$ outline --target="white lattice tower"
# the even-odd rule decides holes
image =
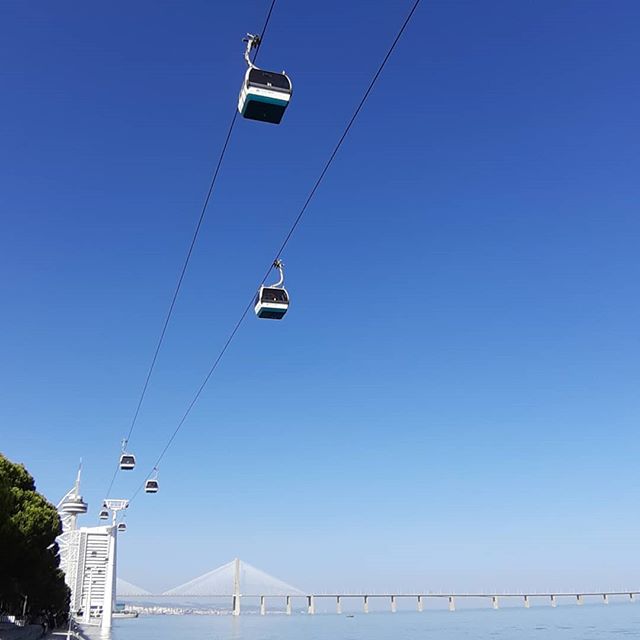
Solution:
[[[87,512],[88,506],[83,500],[80,491],[80,484],[82,464],[80,463],[74,485],[65,495],[60,501],[56,507],[62,522],[63,532],[72,531],[77,530],[77,516]]]
[[[60,568],[64,573],[66,582],[75,597],[79,578],[78,573],[80,550],[80,535],[77,529],[77,516],[86,512],[88,508],[80,493],[80,485],[82,464],[80,463],[74,485],[58,503],[57,510],[61,520],[63,532],[57,539],[60,552]],[[72,608],[79,603],[71,602]]]

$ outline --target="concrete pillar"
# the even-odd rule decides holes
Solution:
[[[266,613],[266,605],[265,596],[260,596],[260,615],[265,615]]]
[[[336,596],[336,612],[338,615],[342,614],[342,608],[340,596],[338,596],[340,595]]]
[[[420,594],[418,597],[417,595],[417,611],[419,612],[423,612],[424,608],[423,598]]]
[[[454,596],[449,596],[448,600],[449,606],[449,611],[455,611],[456,607],[455,606],[455,600]]]
[[[583,606],[583,599],[582,595],[578,594],[576,597],[577,601],[577,604],[581,606],[582,604]]]
[[[237,557],[234,561],[234,586],[232,606],[232,612],[234,616],[240,616],[240,561]]]
[[[392,595],[391,598],[391,612],[396,614],[397,608],[396,598],[395,595]]]
[[[608,598],[608,594],[603,594],[603,598],[604,604],[609,604]]]
[[[307,597],[308,603],[308,612],[311,616],[315,614],[315,599],[313,595],[311,595]]]
[[[286,614],[291,616],[292,610],[291,596],[287,595],[289,596],[286,596]]]
[[[363,609],[364,613],[369,613],[369,607],[368,596],[365,595],[363,598]]]
[[[110,527],[108,541],[108,551],[104,589],[103,608],[101,624],[102,630],[109,630],[112,626],[113,601],[115,596],[116,568],[116,526],[115,523]]]
[[[86,624],[90,623],[91,602],[92,594],[92,578],[93,568],[90,568],[88,572],[88,584],[86,590],[85,588],[87,594],[86,599],[86,605],[84,605],[84,615],[83,617]],[[86,572],[82,580],[86,580]]]
[[[525,608],[530,608],[530,604],[529,597],[526,595],[524,595],[524,604]]]
[[[551,595],[550,598],[551,606],[555,608],[557,605],[557,604],[556,600],[555,595]]]
[[[494,595],[491,599],[492,607],[495,610],[499,609],[499,604],[498,597]]]

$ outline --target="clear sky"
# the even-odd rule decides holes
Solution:
[[[121,576],[148,589],[167,589],[237,556],[304,589],[638,587],[640,362],[639,241],[640,4],[634,1],[423,1],[284,256],[291,308],[283,322],[247,320],[160,469],[161,493],[134,501],[119,551]],[[262,27],[267,1],[13,2],[0,6],[0,218],[0,349],[0,450],[27,465],[45,495],[55,502],[71,486],[79,457],[84,459],[83,490],[93,524],[111,476],[236,100],[244,70],[241,36]],[[259,63],[292,76],[295,96],[280,126],[239,120],[131,444],[140,468],[116,480],[112,497],[129,497],[151,467],[273,256],[412,2],[277,1]]]

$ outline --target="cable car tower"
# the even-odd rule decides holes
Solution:
[[[127,509],[129,505],[129,500],[121,499],[106,499],[104,502],[104,508],[109,511],[112,515],[112,525],[115,526],[118,512],[122,511]]]

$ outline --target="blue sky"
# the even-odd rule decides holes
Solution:
[[[122,577],[151,589],[166,589],[237,556],[302,588],[458,588],[637,587],[639,360],[638,171],[640,88],[637,74],[639,5],[634,2],[424,2],[419,9],[283,257],[292,309],[281,323],[248,318],[160,469],[161,493],[135,500],[119,552]],[[248,0],[239,3],[117,2],[98,7],[78,3],[4,2],[0,10],[3,99],[0,105],[0,270],[2,274],[0,446],[6,456],[25,463],[46,495],[55,502],[71,484],[79,457],[84,459],[83,491],[91,506],[90,525],[105,494],[234,105],[244,71],[241,36],[263,24],[268,3]],[[295,95],[280,127],[239,120],[131,443],[140,469],[117,478],[114,496],[129,497],[152,464],[254,290],[411,5],[407,2],[277,2],[259,63],[291,75]]]

